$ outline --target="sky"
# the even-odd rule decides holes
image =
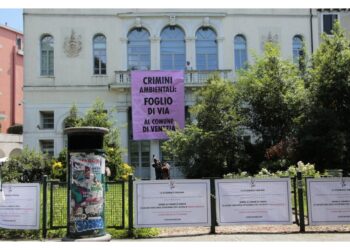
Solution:
[[[7,26],[13,28],[18,31],[23,32],[23,19],[22,15],[23,13],[23,9],[7,8],[1,8],[0,6],[0,25],[5,25],[6,22],[7,24]]]

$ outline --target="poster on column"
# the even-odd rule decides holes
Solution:
[[[292,224],[291,198],[290,183],[290,178],[281,178],[279,179],[234,179],[215,180],[216,190],[216,205],[218,216],[218,225],[245,224]]]
[[[211,217],[210,216],[210,184],[209,180],[159,180],[155,181],[134,181],[134,208],[135,214],[134,227],[158,227],[181,226],[210,226]]]
[[[77,233],[93,230],[103,230],[104,228],[103,212],[104,208],[104,188],[102,182],[102,175],[105,171],[105,158],[99,155],[92,153],[74,152],[76,153],[70,153],[71,177],[70,202],[70,216],[69,220],[70,232]]]
[[[40,207],[40,187],[39,183],[20,183],[16,184],[3,184],[3,190],[5,194],[5,200],[0,202],[0,228],[13,229],[39,229]]]
[[[335,224],[350,224],[350,178],[346,178],[333,178],[311,179],[307,179],[307,188],[309,219],[310,225]]]
[[[184,71],[131,71],[132,97],[132,112],[133,140],[167,139],[166,130],[175,130],[176,127],[183,128],[185,120],[184,93]]]

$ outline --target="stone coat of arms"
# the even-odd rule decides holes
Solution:
[[[77,36],[74,30],[73,29],[70,36],[65,38],[64,46],[64,50],[65,54],[69,57],[77,57],[79,54],[82,48],[81,35]]]

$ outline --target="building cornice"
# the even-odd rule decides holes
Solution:
[[[183,17],[223,17],[227,16],[227,13],[221,12],[128,12],[124,13],[118,13],[117,16],[122,18],[135,17],[168,17],[170,16]]]
[[[27,92],[46,91],[67,91],[68,88],[70,91],[74,91],[74,90],[78,91],[82,91],[101,90],[108,90],[108,85],[25,85],[23,88],[23,90]]]
[[[23,36],[23,32],[20,31],[8,26],[4,25],[1,25],[0,23],[0,28],[3,28],[7,30],[18,34]]]

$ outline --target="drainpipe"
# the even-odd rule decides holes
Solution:
[[[314,49],[313,46],[314,48],[313,35],[313,23],[312,19],[313,19],[312,9],[309,10],[310,16],[310,29],[311,37],[310,35],[311,39],[311,53],[313,54]]]
[[[16,76],[16,44],[13,48],[12,73],[11,93],[10,96],[11,96],[10,105],[11,106],[10,111],[11,112],[10,117],[10,124],[11,126],[15,124],[15,96]]]

